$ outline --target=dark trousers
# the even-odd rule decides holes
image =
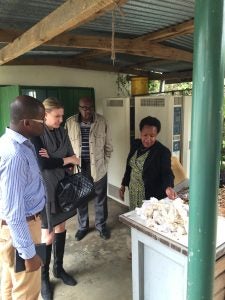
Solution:
[[[93,198],[95,205],[95,226],[97,230],[101,231],[106,225],[106,221],[108,216],[107,199],[107,175],[104,176],[104,177],[97,182],[95,182],[95,197]],[[88,204],[78,208],[77,210],[78,216],[79,229],[82,230],[87,230],[89,227]],[[90,162],[86,162],[82,160],[81,171],[82,173],[90,175]]]

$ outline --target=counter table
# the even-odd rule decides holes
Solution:
[[[133,300],[186,300],[187,269],[188,237],[187,235],[180,236],[179,238],[151,229],[145,226],[145,221],[138,216],[134,210],[119,216],[120,221],[127,225],[131,228],[132,254],[132,274],[133,296]],[[225,218],[218,216],[216,255],[215,271],[214,300],[225,300],[225,236],[224,232],[225,224]]]

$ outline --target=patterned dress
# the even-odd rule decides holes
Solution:
[[[129,189],[130,209],[130,210],[134,210],[137,207],[141,207],[143,200],[145,200],[145,191],[144,184],[142,176],[144,163],[149,153],[149,151],[145,151],[143,154],[139,155],[137,150],[131,158],[129,164],[131,168],[131,173],[130,178]]]

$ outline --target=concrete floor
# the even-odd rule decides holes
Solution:
[[[100,238],[98,233],[94,228],[94,211],[92,201],[90,204],[90,222],[91,232],[81,241],[75,241],[74,237],[77,227],[77,217],[70,219],[67,224],[67,237],[64,264],[65,269],[76,278],[78,284],[73,287],[64,285],[62,281],[51,277],[54,287],[54,299],[59,300],[120,300],[132,300],[131,262],[128,258],[127,236],[129,236],[129,228],[118,221],[118,216],[127,211],[126,207],[110,199],[108,202],[109,206],[109,211],[108,226],[111,230],[111,238],[106,241]]]

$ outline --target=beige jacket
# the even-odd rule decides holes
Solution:
[[[93,118],[93,122],[91,125],[89,137],[90,162],[91,164],[91,174],[95,182],[99,181],[102,178],[106,175],[107,171],[108,164],[111,154],[113,150],[112,141],[110,131],[107,123],[104,117],[98,114],[94,113]],[[81,141],[81,137],[80,124],[78,119],[79,115],[78,114],[71,117],[66,120],[65,127],[68,131],[68,133],[74,152],[78,158],[81,154],[81,148],[82,144]]]

